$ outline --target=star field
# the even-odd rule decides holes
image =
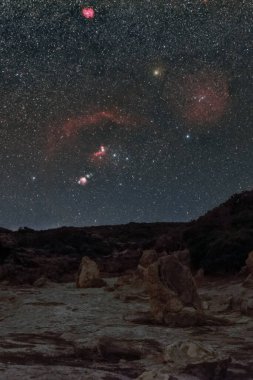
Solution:
[[[164,0],[73,1],[3,0],[0,10],[2,18],[0,26],[1,100],[0,129],[1,144],[0,155],[0,226],[12,228],[27,226],[37,228],[48,228],[63,225],[117,224],[130,222],[171,221],[183,221],[195,218],[226,199],[230,194],[253,188],[252,65],[252,41],[253,9],[251,1],[199,0],[192,1]]]

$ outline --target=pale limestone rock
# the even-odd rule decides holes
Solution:
[[[201,303],[194,281],[188,268],[184,266],[173,256],[161,257],[156,263],[149,266],[146,277],[147,287],[150,299],[151,310],[156,320],[162,323],[168,314],[180,312],[186,306],[190,306],[196,308],[197,310],[201,310]]]
[[[183,265],[173,256],[161,257],[156,263],[148,267],[146,278],[147,289],[150,299],[151,312],[155,321],[162,324],[172,327],[186,327],[193,326],[230,324],[229,322],[215,317],[211,315],[205,315],[202,308],[202,304],[189,268]]]
[[[150,250],[144,250],[139,262],[139,265],[145,268],[146,268],[153,263],[159,259],[160,257],[167,256],[167,254],[166,252],[158,253],[156,250],[152,249]]]
[[[196,374],[200,375],[200,378],[206,379],[206,378],[223,380],[226,376],[227,371],[229,364],[231,360],[229,356],[221,354],[207,345],[196,342],[189,341],[185,341],[181,342],[180,341],[166,347],[164,351],[164,362],[173,363],[175,368],[180,368],[180,372],[190,374]]]
[[[144,279],[147,273],[147,268],[152,264],[157,261],[160,257],[167,256],[167,254],[166,252],[162,252],[160,253],[153,249],[149,250],[144,250],[139,262],[137,269],[137,273],[139,276],[139,277]]]
[[[166,363],[171,361],[180,364],[180,368],[184,364],[193,363],[197,363],[203,361],[208,361],[213,360],[217,358],[217,353],[212,349],[206,345],[204,346],[197,342],[185,341],[180,341],[167,346],[164,350],[164,358],[163,358]]]
[[[100,273],[97,264],[92,260],[88,257],[83,257],[80,265],[76,285],[79,289],[80,288],[101,287],[105,285],[106,285],[105,281],[100,278]]]

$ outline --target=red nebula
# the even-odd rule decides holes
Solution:
[[[101,158],[106,155],[106,150],[104,146],[102,145],[101,145],[99,150],[92,155],[97,158]]]
[[[167,96],[165,93],[165,96],[173,106],[174,110],[176,110],[187,123],[198,125],[210,124],[214,123],[223,117],[229,106],[229,92],[227,79],[223,73],[213,70],[207,69],[194,73],[179,73],[173,78],[169,80],[166,88]]]
[[[79,181],[78,179],[78,184],[82,186],[86,186],[88,182],[87,178],[85,177],[80,177]]]
[[[129,128],[135,127],[139,127],[145,123],[146,125],[147,121],[135,116],[125,114],[121,113],[118,109],[113,108],[105,111],[96,111],[92,109],[85,114],[77,117],[69,118],[63,123],[57,123],[54,128],[51,125],[48,137],[47,150],[47,154],[48,158],[57,150],[63,149],[65,146],[65,144],[72,142],[78,138],[80,131],[84,131],[93,128],[106,128],[110,127],[112,123],[123,128],[129,132]],[[106,151],[105,147],[101,146],[99,152],[98,150],[97,155],[101,157],[105,155]]]
[[[136,119],[128,115],[121,114],[117,111],[112,110],[110,111],[101,111],[95,112],[74,118],[67,121],[63,126],[63,133],[66,137],[70,137],[74,135],[79,132],[79,130],[87,129],[93,126],[98,126],[104,124],[109,121],[119,125],[126,126],[135,126],[138,122]]]
[[[186,85],[187,87],[187,96],[184,109],[183,116],[186,120],[192,123],[202,124],[203,123],[212,123],[220,119],[224,114],[226,110],[228,103],[229,98],[228,87],[227,83],[224,78],[220,77],[216,77],[209,74],[209,76],[196,78],[189,77]]]
[[[190,86],[191,97],[187,100],[187,104],[185,108],[185,113],[184,115],[186,119],[192,122],[200,123],[205,122],[212,122],[222,117],[226,108],[228,101],[228,90],[226,82],[217,80],[215,83],[210,80],[206,80],[206,81],[194,84]]]
[[[82,14],[84,18],[89,19],[93,19],[95,16],[95,12],[93,8],[91,7],[86,7],[82,9]]]
[[[107,161],[106,159],[107,157],[107,150],[105,146],[103,145],[101,145],[98,151],[95,152],[90,155],[90,161],[94,164],[102,163],[101,162],[102,160],[104,165]]]

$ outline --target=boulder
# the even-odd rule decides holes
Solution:
[[[210,380],[214,379],[221,380],[225,379],[228,367],[231,360],[229,357],[218,352],[212,348],[198,342],[188,341],[180,341],[167,346],[164,350],[164,362],[173,363],[174,368],[178,368],[180,373],[196,376],[197,379]]]
[[[197,342],[181,342],[179,341],[164,348],[163,357],[163,366],[158,366],[154,369],[147,370],[140,375],[137,379],[140,380],[221,380],[228,379],[227,374],[231,360],[229,356],[220,353],[210,347],[201,344]]]
[[[163,358],[164,362],[172,362],[179,366],[181,369],[183,365],[191,363],[197,363],[205,361],[211,361],[216,360],[218,356],[217,352],[210,347],[202,345],[201,343],[192,341],[179,341],[169,345],[164,348],[164,354]]]
[[[173,256],[161,257],[157,262],[156,262],[149,266],[147,270],[146,280],[147,284],[147,289],[150,299],[151,312],[157,322],[175,325],[177,322],[174,317],[183,310],[184,306],[194,306],[197,310],[201,310],[201,302],[197,292],[197,290],[190,272],[188,268],[184,266]],[[170,321],[171,317],[175,322]]]
[[[253,299],[245,299],[241,302],[240,307],[240,311],[242,315],[251,316],[249,317],[253,316]]]
[[[189,268],[183,265],[173,256],[167,256],[159,259],[159,260],[148,267],[146,277],[147,290],[149,295],[150,301],[151,312],[155,321],[159,323],[167,325],[171,327],[185,327],[207,325],[212,324],[216,325],[227,324],[230,322],[212,316],[208,316],[203,313],[201,300],[198,294],[197,289]]]
[[[195,282],[197,287],[199,287],[203,285],[205,279],[204,272],[203,268],[200,268],[197,272],[194,277]]]
[[[253,275],[251,274],[249,274],[245,280],[244,280],[242,285],[244,286],[242,287],[249,288],[253,288]]]
[[[83,257],[79,268],[78,275],[76,283],[77,288],[87,288],[102,287],[106,285],[106,282],[102,279],[100,277],[100,273],[97,265],[95,261],[92,260],[88,257]]]
[[[246,265],[248,269],[248,270],[252,275],[253,273],[253,251],[251,251],[248,256],[246,260]]]
[[[180,263],[189,267],[190,267],[191,260],[190,257],[190,253],[188,249],[184,249],[184,250],[175,251],[171,253],[173,255],[178,259]]]
[[[160,257],[167,256],[167,254],[165,251],[159,252],[153,249],[149,249],[151,250],[144,250],[139,262],[137,269],[138,275],[142,278],[144,278],[146,273],[147,268],[152,264],[157,261]]]
[[[192,306],[197,309],[201,311],[201,301],[199,296],[197,290],[194,280],[189,269],[185,266],[180,263],[176,257],[172,255],[160,258],[157,262],[151,265],[148,269],[148,273],[147,278],[149,291],[152,299],[153,293],[156,293],[158,287],[162,290],[169,293],[174,296],[172,298],[176,297],[180,303],[184,306]]]
[[[144,250],[141,257],[139,262],[139,266],[146,268],[150,265],[156,261],[161,257],[163,256],[167,256],[167,253],[165,252],[158,253],[156,250],[152,249],[150,250]]]
[[[243,286],[246,287],[253,287],[253,251],[251,251],[248,256],[245,263],[246,265],[246,269],[249,274],[245,280],[244,279]]]

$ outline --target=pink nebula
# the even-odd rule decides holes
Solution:
[[[191,73],[189,73],[180,71],[169,78],[167,86],[165,87],[166,93],[164,93],[165,98],[169,101],[169,105],[173,107],[173,111],[182,117],[186,123],[200,126],[208,124],[214,124],[224,116],[228,110],[230,103],[228,80],[225,73],[214,69],[207,68]]]
[[[78,184],[82,186],[86,186],[88,183],[88,181],[86,177],[84,176],[85,177],[80,177],[78,181]]]
[[[50,127],[48,136],[47,147],[47,157],[50,158],[54,152],[63,149],[67,144],[69,145],[77,139],[81,131],[87,131],[93,128],[106,128],[110,127],[112,123],[128,131],[129,131],[134,127],[138,128],[147,123],[147,121],[136,116],[123,113],[116,108],[111,108],[110,110],[102,111],[98,111],[91,108],[85,114],[69,118],[63,122],[57,122],[57,125]],[[106,148],[101,146],[96,155],[101,157],[106,154]]]
[[[220,119],[224,114],[227,108],[229,99],[228,85],[224,77],[223,77],[209,73],[210,74],[202,75],[196,77],[188,76],[186,83],[186,93],[187,95],[184,108],[183,117],[191,123],[201,124],[204,123],[212,123]]]
[[[101,145],[98,151],[93,154],[94,157],[99,158],[100,158],[106,155],[106,148],[102,145]]]
[[[86,7],[82,9],[82,14],[84,18],[89,19],[93,19],[95,16],[95,12],[93,8],[91,7]]]

